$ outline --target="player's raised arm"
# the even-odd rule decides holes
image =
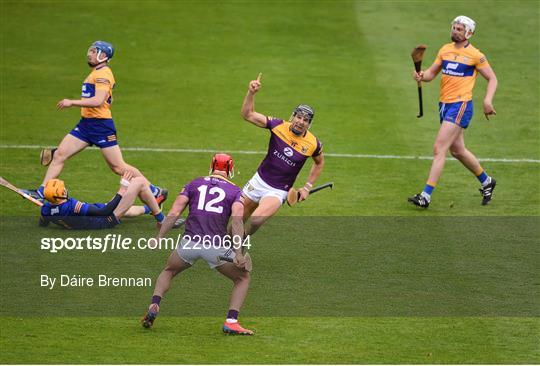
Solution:
[[[247,121],[252,123],[258,127],[265,128],[267,123],[267,119],[265,115],[254,111],[254,96],[258,91],[261,87],[261,79],[262,75],[260,72],[256,80],[252,80],[249,84],[248,91],[245,97],[242,105],[241,114],[243,118]]]

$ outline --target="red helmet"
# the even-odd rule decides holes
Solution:
[[[234,174],[234,162],[231,156],[227,154],[222,153],[218,153],[213,156],[210,168],[210,175],[216,170],[225,171],[229,178],[233,178]]]

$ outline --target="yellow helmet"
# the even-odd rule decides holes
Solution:
[[[44,196],[46,200],[53,204],[59,204],[68,198],[68,193],[65,187],[64,181],[57,179],[51,179],[47,181],[47,182],[44,188]]]

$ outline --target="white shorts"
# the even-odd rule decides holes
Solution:
[[[228,262],[217,259],[220,256],[227,257],[234,259],[236,255],[232,248],[216,247],[211,246],[204,249],[202,242],[196,242],[183,238],[177,248],[175,249],[182,260],[192,265],[200,258],[206,261],[212,269]]]
[[[281,201],[282,205],[286,200],[288,192],[286,191],[274,188],[269,185],[261,178],[257,172],[256,172],[254,176],[249,180],[243,188],[242,193],[248,198],[253,201],[257,203],[264,197],[275,197]]]

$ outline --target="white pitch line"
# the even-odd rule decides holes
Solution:
[[[432,156],[418,156],[396,155],[357,154],[329,153],[324,152],[326,157],[348,158],[365,159],[385,159],[408,160],[432,160]],[[219,151],[212,149],[194,149],[172,148],[158,148],[136,147],[122,147],[123,151],[163,152],[176,153],[214,153]],[[479,158],[480,161],[488,162],[507,163],[529,163],[540,164],[540,160],[536,159],[522,158],[513,159],[509,158]],[[7,145],[1,144],[0,149],[34,149],[51,148],[54,146],[26,145]],[[251,155],[261,155],[266,154],[266,151],[234,150],[228,150],[226,151],[232,154]],[[99,149],[96,147],[90,147],[90,149]],[[456,159],[450,158],[451,161]]]

